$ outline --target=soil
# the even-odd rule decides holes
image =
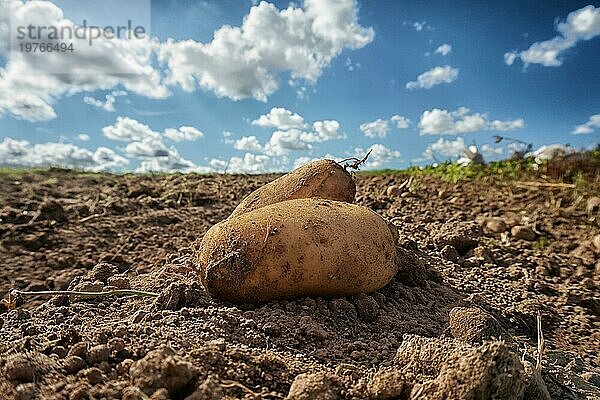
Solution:
[[[356,203],[372,208],[398,226],[400,269],[394,280],[378,292],[345,298],[305,298],[254,305],[235,305],[210,298],[196,279],[194,256],[200,238],[214,224],[227,217],[243,197],[278,175],[103,175],[55,169],[0,176],[0,293],[6,301],[0,304],[0,398],[31,399],[367,399],[600,399],[600,188],[580,190],[574,187],[533,182],[510,182],[490,177],[454,184],[423,175],[403,186],[407,176],[358,174]],[[11,289],[100,291],[129,288],[157,293],[159,297],[10,297]],[[544,340],[538,338],[538,312]],[[537,368],[539,344],[545,345]]]

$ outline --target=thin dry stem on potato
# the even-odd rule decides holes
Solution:
[[[342,167],[346,170],[349,168],[354,170],[358,170],[360,169],[360,165],[366,162],[369,156],[372,151],[372,149],[370,149],[365,156],[361,159],[359,159],[355,157],[346,158],[346,159],[340,161],[339,164],[340,164],[344,163]],[[348,163],[348,161],[354,161],[352,164]]]

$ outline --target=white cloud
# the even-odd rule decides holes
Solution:
[[[0,113],[31,121],[49,120],[57,117],[53,105],[60,97],[77,93],[121,88],[145,97],[160,99],[170,96],[169,85],[178,85],[186,91],[192,91],[199,87],[213,92],[218,96],[235,100],[250,98],[264,101],[279,88],[279,76],[286,73],[296,80],[304,80],[310,84],[316,82],[330,62],[346,49],[360,49],[374,40],[374,30],[359,25],[356,0],[340,0],[324,2],[320,0],[305,0],[302,7],[291,5],[281,11],[266,0],[251,8],[240,27],[225,25],[215,31],[212,41],[204,44],[191,39],[179,41],[170,39],[162,43],[156,38],[130,40],[98,38],[92,46],[87,46],[87,39],[69,39],[77,50],[68,57],[57,53],[42,53],[29,56],[14,55],[0,71]],[[8,22],[11,14],[17,21],[37,21],[38,26],[73,26],[72,22],[63,18],[62,10],[50,2],[30,2],[10,1],[0,3],[0,43],[6,43]],[[112,104],[88,96],[87,102],[95,106],[111,108]],[[61,71],[61,74],[48,74],[43,71]],[[158,64],[151,62],[156,57]]]
[[[383,145],[378,143],[371,145],[368,149],[364,149],[359,147],[354,149],[354,153],[357,158],[361,158],[365,156],[369,150],[372,150],[367,160],[364,165],[364,169],[375,169],[380,168],[384,166],[392,161],[396,160],[401,157],[401,153],[399,151],[390,149]]]
[[[524,119],[519,119],[503,121],[497,120],[489,121],[485,115],[480,113],[468,114],[470,110],[465,107],[461,107],[453,112],[436,108],[424,111],[419,122],[419,127],[421,135],[450,135],[488,130],[503,131],[518,129],[524,127]]]
[[[162,142],[162,138],[161,133],[153,130],[147,125],[128,117],[118,116],[115,124],[101,128],[104,136],[110,139],[121,141],[135,142],[139,142],[147,140],[152,140],[156,142]],[[204,137],[204,134],[195,127],[187,126],[182,126],[178,128],[167,128],[163,133],[164,136],[177,142],[184,141],[194,141]]]
[[[271,3],[264,1],[253,7],[245,17],[241,26],[237,27],[226,25],[215,31],[213,39],[210,43],[202,43],[191,40],[179,41],[169,40],[160,46],[159,59],[168,65],[167,83],[178,84],[185,90],[191,91],[197,86],[214,92],[220,97],[225,96],[237,100],[251,97],[264,102],[279,86],[278,73],[289,72],[292,79],[303,79],[313,83],[319,78],[324,68],[345,49],[355,49],[362,48],[374,39],[374,30],[358,25],[356,0],[340,0],[324,2],[320,0],[305,0],[302,8],[292,5],[280,11]]]
[[[148,126],[128,117],[119,116],[115,124],[101,128],[104,135],[105,136],[110,139],[122,141],[140,141],[148,138],[158,140],[161,138],[160,133],[154,131]]]
[[[429,30],[433,30],[433,26],[432,28],[426,21],[404,21],[403,24],[405,26],[410,26],[414,28],[415,30],[420,32],[424,29]]]
[[[334,120],[329,120],[315,121],[312,125],[312,130],[307,131],[301,128],[307,127],[302,117],[287,110],[279,108],[273,108],[269,114],[261,116],[259,119],[252,121],[252,124],[267,127],[277,127],[266,144],[262,147],[255,136],[244,137],[234,143],[234,148],[252,151],[264,151],[265,154],[272,155],[285,155],[292,151],[310,150],[312,147],[311,143],[318,143],[342,138],[346,136],[340,130],[340,125],[338,121]]]
[[[81,141],[88,141],[92,138],[89,135],[85,134],[81,133],[83,134],[78,134],[76,138]]]
[[[287,130],[295,128],[302,129],[305,125],[303,117],[284,108],[273,107],[268,114],[262,115],[257,119],[252,121],[251,124],[254,125],[267,128],[274,128],[280,130]]]
[[[161,82],[160,73],[151,66],[152,52],[155,41],[148,38],[132,40],[98,38],[92,46],[88,45],[87,38],[74,38],[59,42],[72,43],[76,50],[67,56],[59,52],[29,53],[25,55],[14,52],[4,67],[0,69],[0,114],[10,114],[17,118],[32,121],[49,120],[57,117],[52,104],[63,95],[98,90],[106,90],[119,86],[134,93],[153,98],[165,98],[170,92]],[[51,2],[36,1],[23,3],[19,1],[0,2],[0,26],[7,24],[12,14],[12,23],[27,26],[34,20],[37,26],[68,26],[73,28],[73,22],[63,18],[63,11]],[[60,71],[60,74],[51,74],[46,71]]]
[[[225,171],[229,173],[262,173],[270,171],[269,170],[268,166],[270,159],[267,155],[258,155],[250,153],[246,153],[243,158],[239,157],[232,157],[227,161],[216,159],[211,160],[210,163],[211,167],[218,171],[223,172]]]
[[[416,81],[411,81],[406,84],[406,88],[410,90],[417,89],[429,89],[442,83],[450,83],[456,80],[459,73],[459,69],[447,65],[435,67],[419,75]]]
[[[410,125],[410,119],[407,118],[399,115],[393,115],[390,119],[396,126],[397,129],[405,129],[409,127]]]
[[[314,132],[304,136],[305,140],[311,142],[323,142],[325,141],[339,139],[343,137],[342,133],[339,131],[340,125],[338,121],[334,120],[324,120],[322,121],[317,121],[313,123],[313,128]]]
[[[234,142],[234,148],[238,150],[255,151],[262,151],[263,149],[262,145],[261,145],[256,136],[244,136]]]
[[[137,141],[129,143],[123,150],[128,155],[138,158],[169,157],[169,150],[166,146],[161,140],[149,139],[145,139],[142,141]]]
[[[87,170],[96,171],[119,170],[128,165],[129,161],[125,158],[116,154],[113,150],[105,147],[99,147],[94,152],[71,144],[61,143],[47,143],[31,145],[31,143],[25,140],[17,140],[7,137],[0,144],[0,164],[10,166],[33,167],[41,167],[58,166],[68,168],[79,168]]]
[[[452,50],[452,46],[448,44],[443,44],[436,48],[435,53],[440,54],[444,56],[448,55]]]
[[[279,130],[274,132],[265,146],[265,153],[269,155],[283,155],[287,154],[291,151],[310,150],[313,146],[305,141],[307,133],[297,129],[290,129],[292,130],[283,131]]]
[[[207,167],[195,165],[192,161],[182,158],[176,149],[171,148],[166,156],[144,158],[141,162],[140,165],[136,170],[136,172],[148,173],[149,172],[181,172],[185,173],[192,172],[205,173],[212,172],[214,169]]]
[[[534,43],[526,50],[519,52],[515,51],[509,52],[504,55],[505,64],[512,65],[518,57],[525,65],[532,64],[540,64],[544,66],[550,66],[557,67],[562,65],[563,61],[561,57],[565,51],[576,46],[579,41],[588,40],[600,35],[600,7],[597,8],[592,5],[589,5],[569,13],[565,21],[558,23],[556,30],[560,34],[549,40]]]
[[[379,137],[381,138],[386,137],[389,130],[389,125],[387,120],[382,119],[378,119],[371,122],[362,123],[359,127],[361,131],[366,137],[373,138]]]
[[[458,157],[462,156],[466,148],[464,140],[462,137],[459,137],[454,140],[448,140],[441,138],[437,141],[428,145],[426,149],[423,154],[425,158],[430,159],[434,159],[436,155],[440,155],[446,157]]]
[[[600,114],[595,114],[590,117],[587,122],[583,124],[575,126],[571,134],[589,134],[594,132],[594,130],[600,128]]]
[[[113,91],[105,96],[105,101],[102,101],[89,96],[84,96],[83,101],[85,103],[104,110],[110,112],[115,112],[114,103],[116,102],[116,98],[122,96],[126,96],[128,92],[122,91]]]
[[[184,140],[189,141],[194,141],[200,139],[204,137],[204,133],[200,131],[194,127],[188,126],[182,126],[177,129],[172,128],[168,128],[164,131],[164,135],[168,138],[177,142],[184,141]]]

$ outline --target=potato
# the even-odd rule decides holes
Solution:
[[[305,296],[337,297],[372,292],[386,285],[397,272],[397,256],[395,246],[395,235],[384,219],[366,207],[324,199],[311,198],[292,200],[276,203],[221,222],[212,227],[203,238],[198,258],[198,270],[202,283],[210,294],[217,298],[240,303],[254,303],[272,300]]]
[[[351,174],[333,160],[319,160],[302,166],[287,174],[267,184],[256,190],[243,199],[233,212],[230,218],[255,210],[268,205],[292,199],[316,197],[353,203],[356,192],[355,182]]]

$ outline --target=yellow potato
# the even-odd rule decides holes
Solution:
[[[302,166],[287,174],[267,184],[256,190],[243,199],[233,212],[229,218],[272,204],[292,199],[316,197],[353,203],[356,192],[355,182],[351,174],[333,160],[318,160]]]
[[[366,207],[325,199],[310,198],[291,200],[270,205],[218,223],[207,232],[202,241],[198,259],[198,270],[202,283],[211,295],[224,300],[243,303],[253,303],[279,299],[307,296],[337,297],[372,292],[386,285],[397,272],[397,260],[394,227],[389,227],[385,220]]]

